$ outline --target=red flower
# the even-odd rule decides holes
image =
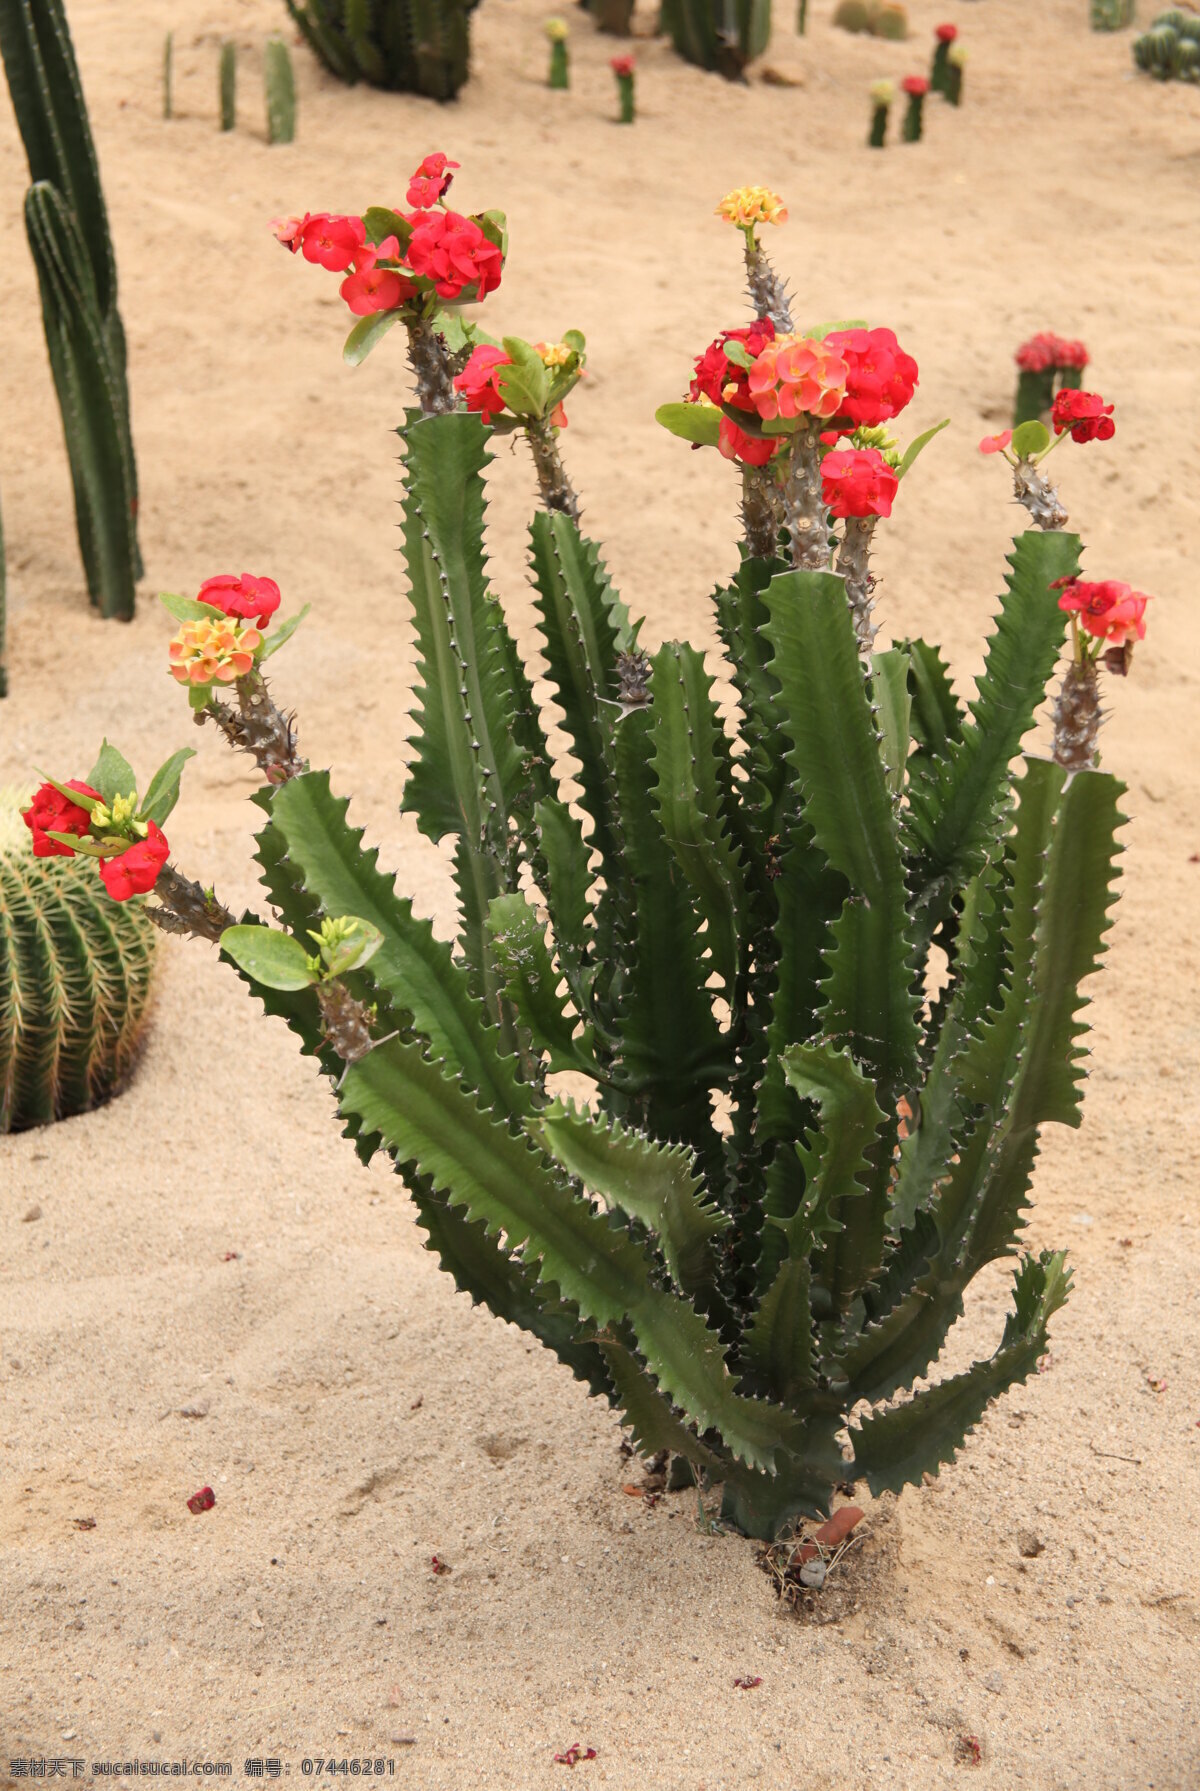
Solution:
[[[610,62],[610,67],[618,78],[625,78],[632,77],[634,72],[634,56],[630,53],[624,53],[613,57]]]
[[[919,75],[909,75],[902,80],[901,85],[904,92],[912,97],[922,97],[928,93],[930,84],[926,77]]]
[[[983,439],[979,444],[981,452],[985,454],[994,454],[1006,450],[1011,442],[1013,432],[1011,428],[994,435]]]
[[[152,889],[169,854],[168,842],[155,822],[149,822],[148,838],[131,846],[117,857],[99,860],[101,878],[110,897],[117,902],[124,901],[136,894],[144,894]]]
[[[366,243],[366,231],[362,219],[357,217],[316,214],[304,225],[301,236],[301,247],[306,260],[320,265],[331,271],[346,271]]]
[[[877,449],[839,450],[826,455],[821,466],[823,501],[836,518],[889,517],[898,490],[899,478]]]
[[[502,350],[491,345],[481,344],[475,347],[462,371],[454,380],[455,389],[465,396],[468,410],[480,413],[486,423],[505,408],[505,401],[497,388],[496,375],[501,367],[512,365],[511,358]]]
[[[414,226],[407,253],[408,264],[414,274],[428,278],[439,296],[445,300],[456,300],[466,288],[474,286],[480,299],[500,285],[503,261],[500,248],[489,240],[474,220],[452,211],[415,212],[409,220]]]
[[[1144,611],[1149,598],[1144,594],[1136,592],[1127,584],[1113,580],[1093,582],[1069,580],[1063,583],[1058,603],[1060,610],[1077,614],[1084,629],[1113,648],[1122,648],[1128,641],[1145,639]]]
[[[1088,364],[1089,358],[1086,348],[1082,342],[1077,340],[1071,341],[1054,337],[1057,352],[1056,359],[1058,367],[1069,367],[1073,369],[1081,369]]]
[[[940,43],[949,44],[956,40],[958,33],[957,25],[951,23],[944,23],[936,26],[935,35]]]
[[[1071,388],[1063,388],[1055,397],[1052,410],[1052,420],[1057,436],[1069,429],[1073,439],[1078,442],[1111,439],[1115,432],[1115,425],[1112,420],[1113,404],[1105,405],[1101,396]]]
[[[760,467],[766,464],[782,444],[779,438],[761,438],[750,436],[727,416],[722,416],[719,427],[718,449],[725,458],[735,460],[743,464]]]
[[[825,338],[828,345],[836,349],[847,364],[846,395],[840,407],[840,417],[847,419],[851,428],[859,426],[874,427],[896,416],[912,399],[918,380],[918,367],[914,359],[900,348],[894,332],[885,328],[836,331]]]
[[[425,157],[411,178],[407,191],[407,203],[414,207],[426,207],[434,205],[442,199],[452,183],[454,170],[460,169],[460,163],[449,160],[443,152],[433,152]]]
[[[353,314],[360,317],[395,309],[416,290],[413,283],[392,270],[373,266],[349,275],[341,284],[339,292]]]
[[[217,609],[226,616],[245,620],[256,619],[260,627],[265,626],[280,605],[281,593],[275,581],[244,573],[240,575],[218,575],[204,581],[198,594],[198,600]]]
[[[22,818],[32,834],[34,855],[40,857],[58,856],[75,857],[74,849],[46,836],[51,832],[84,836],[90,828],[90,811],[73,803],[51,784],[45,783],[35,792],[28,809],[22,811]],[[98,800],[101,793],[80,781],[71,779],[65,787]]]
[[[1057,365],[1057,353],[1058,339],[1050,332],[1040,332],[1021,345],[1016,352],[1015,359],[1019,370],[1038,373],[1044,372]]]
[[[689,397],[693,402],[704,396],[716,405],[729,402],[742,409],[754,411],[748,387],[748,369],[729,360],[725,353],[725,344],[731,341],[742,343],[751,359],[755,359],[766,344],[774,340],[776,332],[771,318],[760,318],[747,327],[724,331],[695,362],[694,375],[689,387]],[[726,396],[731,385],[737,388],[733,394]]]
[[[277,240],[293,254],[301,248],[304,230],[312,220],[312,214],[306,213],[301,217],[291,217],[271,220],[271,228]]]

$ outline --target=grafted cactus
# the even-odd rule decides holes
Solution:
[[[678,54],[698,66],[733,79],[740,78],[747,64],[765,52],[771,34],[771,0],[663,0],[660,23]]]
[[[1077,536],[1042,526],[1017,537],[974,699],[962,705],[936,648],[920,638],[874,653],[869,542],[934,428],[900,454],[887,424],[913,398],[918,369],[890,332],[849,323],[797,332],[756,233],[787,216],[777,195],[745,188],[718,208],[746,234],[752,289],[772,292],[777,315],[724,334],[700,357],[690,401],[659,412],[673,432],[742,462],[747,537],[734,575],[713,594],[715,624],[738,700],[731,717],[714,700],[714,666],[683,640],[646,653],[564,480],[545,475],[583,343],[491,345],[449,312],[427,317],[420,218],[408,243],[386,239],[411,288],[377,289],[408,334],[432,331],[457,407],[433,383],[403,424],[403,543],[418,662],[413,760],[401,807],[453,855],[458,944],[442,941],[378,867],[330,777],[298,756],[266,762],[257,858],[271,923],[228,925],[221,942],[270,1013],[283,1017],[335,1087],[342,1121],[363,1159],[386,1150],[404,1180],[430,1244],[462,1290],[543,1341],[581,1381],[612,1402],[641,1449],[674,1453],[681,1473],[723,1486],[726,1521],[761,1538],[828,1506],[843,1481],[896,1490],[949,1462],[995,1396],[1032,1373],[1070,1280],[1061,1252],[1020,1257],[1009,1316],[991,1354],[923,1389],[980,1269],[1019,1250],[1042,1125],[1080,1123],[1083,981],[1097,967],[1110,917],[1120,787],[1075,730],[1053,759],[1020,754],[1072,623],[1072,673],[1095,681],[1100,640],[1138,637],[1145,598],[1079,583]],[[490,433],[503,427],[529,437],[543,501],[529,532],[539,647],[568,758],[559,764],[483,554]],[[279,591],[248,575],[210,580],[176,616],[218,606],[225,628],[188,620],[170,656],[198,717],[226,728],[214,678],[271,709],[259,669]],[[366,263],[342,289],[357,304],[391,217],[288,220],[281,240]],[[1032,490],[1049,436],[1012,442],[1015,474]],[[439,205],[453,165],[437,155],[413,179]],[[176,889],[159,884],[153,915],[184,931]],[[568,1071],[591,1086],[582,1103],[564,1098],[553,1079]]]
[[[336,76],[350,84],[362,79],[381,88],[418,93],[441,101],[453,98],[469,76],[469,15],[478,0],[286,0],[288,11],[317,56]]]
[[[34,858],[13,791],[0,792],[0,1133],[16,1131],[86,1111],[116,1094],[131,1072],[143,1038],[151,992],[156,933],[144,910],[114,905],[83,859]]]
[[[0,0],[0,52],[34,183],[26,197],[26,226],[38,274],[48,350],[62,416],[75,498],[77,530],[91,600],[106,617],[130,618],[142,566],[137,541],[137,482],[130,427],[125,338],[117,304],[116,265],[85,103],[62,0]]]

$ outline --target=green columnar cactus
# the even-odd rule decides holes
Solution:
[[[0,0],[0,52],[35,188],[49,183],[60,197],[72,236],[72,270],[57,290],[73,302],[86,302],[87,315],[74,317],[66,327],[61,313],[43,314],[75,491],[77,527],[91,600],[104,615],[128,619],[133,613],[135,582],[143,573],[136,532],[137,484],[130,421],[125,338],[117,302],[116,265],[93,140],[62,0]],[[103,360],[104,405],[112,410],[121,448],[102,465],[91,461],[87,443],[97,430],[90,418],[80,416],[80,401],[96,401],[69,382],[70,368],[59,351],[64,329],[77,338],[87,335]],[[129,548],[125,559],[115,558],[96,543],[93,510],[97,479],[104,490],[104,507],[124,505]],[[47,283],[41,266],[39,280],[45,306]],[[33,192],[25,199],[28,225]]]
[[[316,55],[337,76],[351,85],[361,79],[381,88],[417,93],[439,100],[452,100],[469,76],[469,15],[478,0],[285,0],[290,14]]]
[[[220,128],[223,133],[233,132],[236,125],[236,88],[237,70],[236,47],[232,41],[227,40],[221,44],[218,72],[218,89]]]
[[[173,118],[173,30],[165,33],[163,55],[163,115],[165,121]]]
[[[796,33],[803,36],[806,32],[808,0],[797,0],[796,21]]]
[[[936,29],[936,41],[930,76],[930,89],[934,92],[947,93],[948,84],[949,52],[957,37],[957,27],[952,24],[941,24]]]
[[[1110,31],[1125,28],[1134,22],[1136,15],[1136,0],[1091,0],[1090,13],[1091,26],[1093,30]]]
[[[771,0],[663,0],[661,22],[677,53],[694,64],[733,79],[741,78],[746,65],[766,51],[771,29]]]
[[[135,531],[136,493],[123,384],[114,367],[101,308],[82,231],[56,186],[41,180],[28,189],[25,204],[26,230],[38,278],[48,352],[62,413],[74,491],[78,534],[89,590],[97,596],[102,614],[127,619],[133,615],[136,578],[140,569]]]
[[[944,96],[951,105],[958,107],[962,105],[964,71],[967,54],[966,48],[960,43],[955,43],[950,46],[945,77]]]
[[[545,31],[550,44],[550,56],[547,83],[550,88],[556,90],[565,90],[569,88],[569,74],[568,27],[562,18],[553,18],[546,22]]]
[[[921,140],[923,129],[923,106],[929,83],[924,76],[910,76],[904,78],[901,85],[907,97],[907,104],[901,132],[902,142],[913,143]]]
[[[871,87],[872,115],[868,141],[869,147],[882,149],[885,145],[890,107],[895,95],[894,84],[887,79],[874,82]]]
[[[263,66],[268,140],[269,144],[290,143],[294,140],[296,107],[294,77],[290,51],[281,38],[274,36],[265,45]]]
[[[89,1110],[118,1092],[132,1070],[144,1033],[151,990],[156,933],[143,909],[135,903],[119,906],[108,900],[92,866],[84,858],[34,858],[13,792],[0,792],[0,1135]]]
[[[632,54],[613,58],[610,64],[617,83],[619,106],[619,123],[628,124],[635,122],[635,66]]]
[[[1134,40],[1132,50],[1136,66],[1163,81],[1174,78],[1194,81],[1200,78],[1200,15],[1171,9],[1156,20],[1150,29]]]

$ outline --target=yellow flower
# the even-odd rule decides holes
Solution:
[[[877,105],[890,105],[895,97],[895,90],[894,83],[887,79],[881,79],[872,83],[870,90],[871,99]]]
[[[573,351],[564,343],[547,343],[541,342],[534,345],[535,351],[540,357],[544,366],[550,369],[565,365],[570,359]]]
[[[215,682],[230,683],[252,670],[255,653],[261,647],[263,637],[257,629],[240,625],[232,619],[220,618],[214,621],[198,620],[185,622],[169,645],[170,673],[178,682],[202,686]]]
[[[566,40],[568,36],[568,26],[564,20],[558,17],[547,20],[545,26],[545,33],[552,42],[561,42]]]
[[[716,209],[717,215],[743,229],[750,229],[759,224],[781,224],[787,221],[788,214],[780,196],[761,186],[738,188],[725,195]]]

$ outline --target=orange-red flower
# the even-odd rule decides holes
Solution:
[[[362,317],[383,311],[394,310],[417,290],[411,281],[405,279],[397,271],[373,265],[349,274],[339,287],[340,295],[354,315]]]
[[[479,344],[473,350],[463,369],[454,379],[455,389],[464,396],[468,410],[480,413],[486,423],[505,409],[505,401],[496,384],[496,376],[500,368],[513,365],[511,359],[503,350],[489,344]]]
[[[425,156],[410,180],[407,192],[407,203],[414,207],[431,207],[442,199],[452,183],[454,171],[460,168],[460,164],[447,158],[443,152],[434,152]]]
[[[889,517],[899,484],[898,476],[879,451],[879,449],[839,450],[826,455],[821,465],[823,502],[835,518]]]
[[[136,894],[145,894],[153,888],[169,854],[169,845],[157,824],[149,822],[147,839],[135,843],[117,857],[99,859],[100,874],[109,895],[115,901],[124,901]]]
[[[435,210],[414,213],[409,220],[414,227],[407,251],[408,266],[415,275],[428,278],[440,298],[450,301],[456,300],[466,288],[474,286],[480,299],[500,285],[503,260],[500,248],[489,239],[473,219],[451,211]]]
[[[244,627],[232,620],[218,621],[196,620],[184,622],[169,646],[170,673],[178,682],[197,686],[233,682],[250,671],[263,638],[259,631],[251,627]]]
[[[624,53],[613,57],[610,61],[610,68],[619,79],[630,78],[634,75],[635,60],[632,53]]]
[[[716,209],[715,214],[745,230],[760,224],[781,224],[787,221],[788,213],[779,195],[761,186],[746,186],[734,190],[724,196]]]
[[[827,343],[811,338],[787,335],[777,337],[763,347],[748,374],[747,387],[750,398],[761,419],[794,418],[804,415],[825,419],[838,414],[845,394],[848,371],[846,360]]]
[[[271,579],[244,573],[240,575],[217,575],[204,581],[198,594],[198,600],[221,611],[226,616],[240,620],[256,619],[260,627],[265,626],[280,605],[281,597],[278,585]]]
[[[1116,431],[1112,418],[1114,405],[1106,405],[1099,394],[1088,393],[1072,388],[1062,388],[1055,397],[1052,410],[1052,422],[1057,436],[1069,430],[1074,441],[1110,440]]]
[[[34,856],[40,857],[57,856],[72,857],[76,855],[69,846],[48,837],[49,833],[66,833],[81,837],[88,832],[90,825],[90,811],[74,803],[52,784],[44,783],[34,794],[29,807],[22,812],[22,818],[32,834]],[[65,787],[99,800],[100,793],[79,780],[70,780]]]
[[[1058,601],[1059,609],[1076,614],[1086,632],[1114,648],[1120,648],[1130,641],[1144,639],[1146,630],[1144,615],[1149,596],[1135,591],[1127,584],[1115,580],[1097,581],[1068,580],[1063,582]]]
[[[303,226],[300,237],[300,245],[305,259],[332,271],[346,271],[366,244],[366,230],[362,218],[316,213]]]
[[[912,97],[924,97],[929,91],[930,83],[926,77],[919,75],[910,75],[903,78],[901,85],[904,92]]]
[[[1011,442],[1013,433],[1012,429],[1007,429],[997,434],[984,438],[979,445],[981,452],[988,455],[1001,452],[1008,448]]]
[[[271,220],[271,228],[277,240],[293,254],[301,248],[304,230],[312,220],[312,214],[306,213],[304,215]]]
[[[942,23],[935,28],[935,35],[940,43],[950,44],[955,41],[958,35],[958,30],[956,25],[952,23]]]
[[[918,367],[914,358],[901,349],[893,331],[886,328],[833,331],[825,338],[827,345],[839,353],[847,366],[846,391],[839,413],[853,426],[876,427],[896,416],[912,399],[918,380]]]

